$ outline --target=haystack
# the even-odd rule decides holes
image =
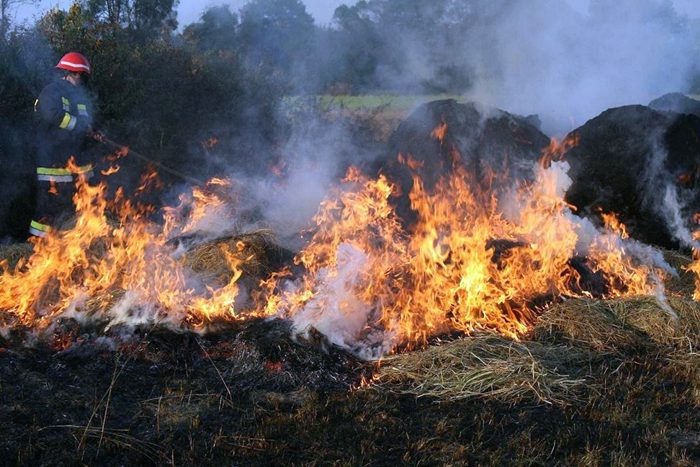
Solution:
[[[413,186],[412,172],[416,172],[422,179],[427,190],[431,189],[439,179],[450,172],[455,164],[460,164],[479,180],[483,180],[490,185],[494,182],[492,175],[503,177],[502,182],[510,184],[514,180],[531,178],[533,162],[538,160],[543,149],[548,146],[550,139],[528,120],[498,109],[490,108],[473,103],[461,104],[452,99],[429,102],[417,108],[397,129],[390,138],[386,155],[376,163],[375,170],[385,174],[401,188],[402,194],[396,201],[398,214],[408,225],[412,224],[413,216],[408,198],[408,194]],[[398,160],[399,154],[414,161],[413,171]]]
[[[689,220],[700,207],[700,184],[698,168],[700,164],[700,116],[662,112],[643,106],[636,105],[609,109],[570,134],[578,136],[579,144],[568,151],[564,156],[571,166],[569,174],[573,182],[566,195],[567,201],[577,207],[581,216],[597,217],[600,211],[617,214],[633,236],[641,241],[674,249],[680,245],[669,228],[668,216],[672,213],[669,196],[674,195],[679,203],[685,206],[682,213]]]

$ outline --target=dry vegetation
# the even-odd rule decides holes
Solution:
[[[99,464],[104,465],[145,464],[315,464],[357,465],[511,463],[650,465],[655,464],[698,465],[700,454],[700,305],[687,297],[693,279],[684,273],[668,281],[668,304],[647,297],[613,300],[569,300],[547,307],[532,330],[518,342],[488,333],[438,338],[425,349],[392,356],[377,364],[362,362],[332,346],[319,334],[303,340],[292,339],[287,322],[259,320],[230,326],[212,335],[179,334],[163,329],[143,329],[130,339],[107,340],[69,320],[55,330],[52,340],[23,348],[9,334],[0,339],[0,418],[8,420],[0,446],[0,457],[9,465]],[[210,270],[212,279],[228,276],[218,248],[204,244],[184,257],[193,269]],[[24,247],[1,250],[0,256],[15,258],[27,253]],[[680,267],[689,260],[678,253],[666,253],[667,259]],[[251,243],[263,249],[269,239],[260,231]],[[112,328],[106,336],[115,337],[121,330]]]

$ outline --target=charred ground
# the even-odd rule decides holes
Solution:
[[[294,342],[285,322],[252,322],[205,337],[153,329],[115,346],[94,338],[72,322],[61,323],[54,346],[19,347],[4,338],[0,343],[0,411],[7,424],[0,447],[7,465],[138,464],[297,464],[385,465],[477,462],[493,464],[512,463],[663,464],[694,465],[700,460],[699,380],[697,353],[693,353],[700,328],[700,308],[682,298],[671,302],[681,315],[676,322],[649,299],[613,302],[573,301],[551,308],[520,344],[492,334],[438,340],[425,350],[391,357],[379,365],[360,362],[343,351],[324,344],[323,338]]]

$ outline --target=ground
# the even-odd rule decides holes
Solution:
[[[5,420],[0,455],[6,465],[235,465],[324,464],[343,465],[526,464],[645,465],[658,464],[697,465],[700,461],[700,304],[671,291],[669,303],[677,317],[664,310],[653,297],[618,300],[568,300],[548,307],[528,334],[518,342],[489,332],[435,339],[426,348],[399,353],[380,362],[364,362],[331,345],[320,335],[294,339],[286,322],[257,320],[224,327],[208,336],[157,329],[143,330],[130,338],[106,339],[120,335],[120,330],[87,329],[67,320],[56,329],[53,340],[37,342],[34,346],[18,345],[15,332],[0,340],[0,419]],[[676,291],[689,285],[677,279]]]

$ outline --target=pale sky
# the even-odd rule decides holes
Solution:
[[[229,4],[235,12],[249,0],[180,0],[178,11],[178,19],[181,25],[184,26],[198,20],[202,12],[210,6]],[[318,24],[325,25],[330,23],[336,7],[342,4],[355,4],[356,0],[303,0],[309,13],[313,16]],[[38,5],[21,5],[15,6],[15,16],[18,21],[24,21],[40,15],[47,10],[56,6],[65,8],[71,4],[72,0],[41,0]],[[672,0],[677,11],[691,18],[700,18],[700,0]],[[577,10],[583,13],[587,11],[590,0],[565,0]]]

